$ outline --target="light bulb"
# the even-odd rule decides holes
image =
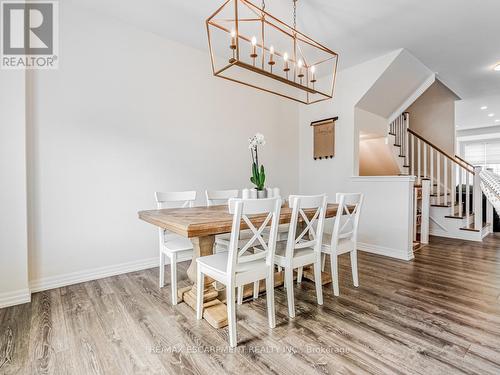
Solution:
[[[310,69],[312,74],[316,73],[315,72],[315,66],[311,66],[311,68]]]
[[[236,35],[236,33],[234,29],[232,30],[231,31],[231,37],[233,37],[233,39]]]
[[[303,64],[303,62],[300,58],[298,62],[298,67],[301,68],[302,68]]]
[[[283,59],[286,63],[288,60],[288,54],[285,52],[283,56]]]
[[[274,48],[272,45],[270,48],[270,54],[273,55],[274,53]]]
[[[253,36],[251,40],[251,42],[252,46],[256,46],[257,42],[257,40],[255,36]]]

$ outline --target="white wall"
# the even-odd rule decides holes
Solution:
[[[0,70],[0,207],[1,211],[0,220],[0,308],[10,305],[29,301],[27,255],[28,257],[26,190],[26,134],[25,111],[25,71],[14,71]]]
[[[300,189],[302,193],[317,193],[326,192],[333,201],[336,192],[362,192],[367,195],[360,225],[359,239],[363,249],[403,259],[412,258],[408,248],[410,235],[409,229],[401,219],[401,215],[408,217],[411,206],[411,200],[408,193],[409,177],[390,176],[383,179],[374,176],[371,183],[367,183],[365,178],[360,181],[353,177],[358,173],[358,133],[355,129],[354,113],[356,104],[398,56],[402,51],[396,51],[389,54],[345,70],[338,72],[335,99],[310,106],[300,108],[300,128],[299,132],[300,148]],[[336,126],[336,156],[332,159],[313,161],[312,155],[313,135],[309,125],[312,121],[339,116]],[[380,189],[374,189],[374,184],[382,184]],[[384,209],[380,209],[381,202],[385,202]],[[394,237],[394,231],[401,234]],[[395,193],[399,197],[393,201]]]
[[[455,102],[460,99],[446,86],[438,80],[436,80],[407,110],[410,115],[410,128],[420,135],[451,155],[455,154]]]
[[[86,279],[91,274],[98,275],[155,264],[157,253],[157,230],[137,218],[137,210],[155,208],[153,192],[194,189],[199,192],[198,204],[203,204],[203,189],[243,188],[250,185],[250,156],[247,145],[247,139],[259,130],[268,138],[261,157],[267,169],[268,186],[279,186],[285,194],[298,191],[298,106],[292,102],[213,77],[208,54],[164,39],[107,17],[83,10],[66,3],[61,5],[61,58],[59,71],[36,71],[33,83],[33,124],[32,213],[34,220],[33,246],[30,250],[30,278],[34,290]]]

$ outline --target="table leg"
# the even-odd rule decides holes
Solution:
[[[201,256],[205,256],[213,254],[214,236],[206,236],[193,238],[191,240],[193,244],[193,258],[187,271],[188,277],[194,285],[178,290],[179,297],[190,306],[196,310],[196,286],[197,280],[196,259]],[[212,284],[214,280],[205,276],[204,284],[205,288],[203,293],[204,297],[204,307],[203,318],[207,320],[214,328],[221,328],[227,326],[227,315],[226,306],[219,297],[219,293]]]

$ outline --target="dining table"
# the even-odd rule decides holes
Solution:
[[[193,257],[187,270],[190,286],[178,289],[178,300],[183,301],[196,311],[196,258],[211,255],[214,251],[215,236],[230,233],[232,228],[233,216],[229,212],[227,204],[206,207],[193,207],[158,209],[138,211],[138,216],[141,220],[158,227],[190,239],[193,245]],[[225,292],[215,288],[213,279],[205,276],[203,296],[204,296],[204,305],[203,318],[216,328],[221,328],[227,326],[227,311],[225,303]],[[280,213],[279,224],[289,224],[292,216],[292,209],[284,203]],[[325,215],[326,219],[336,217],[338,204],[328,204]],[[265,214],[249,215],[250,220],[254,226],[260,226],[266,218]],[[314,281],[314,276],[312,267],[304,269],[303,278]],[[275,272],[275,286],[283,284],[283,272]],[[323,285],[331,282],[331,274],[322,272],[322,281]],[[310,218],[314,215],[315,211],[305,209],[305,214]],[[245,289],[244,296],[252,294],[253,286]],[[240,229],[248,229],[247,225],[242,220]],[[265,283],[261,283],[260,290],[265,289]]]

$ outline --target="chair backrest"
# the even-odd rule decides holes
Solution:
[[[196,198],[196,191],[183,191],[181,192],[155,192],[155,196],[157,204],[157,209],[169,208],[192,207]]]
[[[306,196],[292,195],[289,196],[289,205],[292,209],[292,213],[288,235],[285,257],[292,260],[295,249],[310,247],[314,248],[315,252],[321,253],[322,240],[327,203],[327,196],[323,194],[321,195]],[[298,224],[301,220],[305,226],[297,233]]]
[[[338,208],[332,233],[332,245],[342,239],[347,239],[353,241],[357,241],[357,236],[360,213],[364,197],[362,193],[336,193],[336,200],[338,204]]]
[[[212,191],[206,190],[205,193],[207,206],[211,206],[219,204],[227,204],[228,200],[232,198],[237,198],[240,191],[236,190],[224,190]]]
[[[196,191],[184,191],[182,192],[155,192],[155,197],[157,204],[157,209],[172,208],[176,208],[193,207],[194,202],[196,199]],[[163,244],[176,238],[178,236],[162,228],[159,228],[159,237],[160,249],[162,249]]]
[[[232,276],[235,272],[238,265],[261,259],[265,259],[267,265],[273,266],[276,242],[281,206],[281,200],[278,198],[270,198],[266,199],[229,199],[229,211],[233,216],[233,220],[229,248],[229,258],[227,272]],[[240,228],[242,224],[246,225],[253,234],[250,239],[240,239]],[[269,236],[264,236],[263,230],[270,224]],[[250,216],[258,214],[258,218]]]

